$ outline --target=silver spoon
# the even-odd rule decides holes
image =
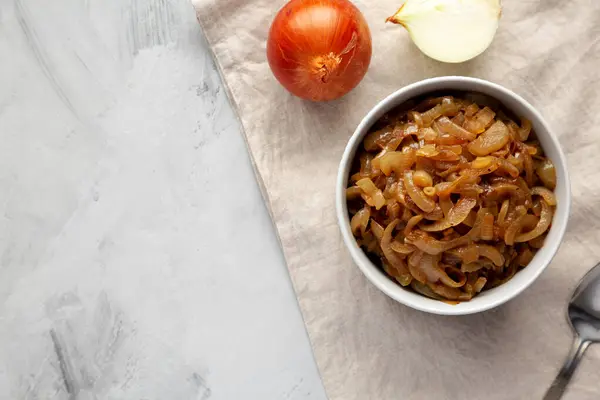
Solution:
[[[543,400],[557,400],[561,398],[586,349],[591,343],[600,342],[600,262],[590,271],[584,276],[575,291],[569,303],[567,315],[571,326],[574,332],[574,339],[572,347],[568,356],[563,366],[551,386],[546,393]]]

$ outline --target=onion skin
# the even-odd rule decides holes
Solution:
[[[292,0],[279,11],[272,24],[267,42],[267,56],[270,67],[278,81],[291,93],[301,98],[314,101],[325,101],[337,99],[356,87],[365,75],[371,60],[372,50],[370,30],[362,13],[348,0]]]

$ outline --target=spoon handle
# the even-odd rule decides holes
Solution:
[[[562,396],[573,374],[590,342],[582,340],[579,336],[576,336],[573,342],[570,352],[561,369],[550,387],[542,400],[559,400]]]

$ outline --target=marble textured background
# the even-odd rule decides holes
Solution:
[[[188,0],[0,0],[0,347],[0,399],[325,399],[276,237],[255,181],[242,137]]]

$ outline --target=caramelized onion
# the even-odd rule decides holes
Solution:
[[[519,211],[517,216],[512,220],[510,224],[506,229],[504,237],[505,244],[512,246],[515,242],[515,238],[521,230],[523,226],[523,222],[526,212],[523,207],[522,211]]]
[[[529,246],[535,249],[538,249],[542,247],[544,243],[545,239],[545,235],[541,235],[529,241],[528,242]]]
[[[546,203],[550,206],[556,206],[557,204],[556,198],[553,192],[548,189],[545,187],[541,187],[537,186],[539,187],[533,187],[531,190],[531,195],[537,195],[541,196]]]
[[[449,212],[447,217],[441,220],[430,225],[420,227],[422,230],[428,232],[441,231],[460,224],[466,219],[469,214],[471,210],[477,203],[476,199],[472,198],[461,198],[457,203]]]
[[[347,200],[352,200],[358,198],[362,193],[361,189],[357,186],[353,186],[346,189],[346,196]]]
[[[557,203],[556,195],[552,191],[556,185],[556,173],[551,161],[546,159],[529,122],[516,123],[501,109],[481,108],[475,103],[446,96],[421,101],[413,109],[401,108],[392,111],[382,118],[365,138],[354,165],[346,193],[352,231],[360,247],[374,259],[381,259],[381,266],[391,278],[421,294],[451,303],[469,300],[478,293],[506,282],[522,267],[526,267],[544,243]]]
[[[479,258],[479,250],[477,244],[470,244],[470,245],[449,250],[448,253],[453,255],[459,258],[463,264],[468,264],[475,263]]]
[[[422,283],[415,280],[414,279],[411,283],[411,288],[417,292],[418,293],[436,300],[444,300],[444,298],[434,292],[427,285]]]
[[[370,227],[373,234],[377,239],[380,242],[382,240],[384,232],[384,228],[378,223],[374,220],[371,220]]]
[[[386,200],[381,190],[377,188],[373,182],[370,178],[363,178],[356,182],[357,186],[361,188],[365,196],[365,200],[369,205],[374,207],[378,210],[382,208],[385,204]]]
[[[441,270],[441,274],[439,280],[445,285],[451,287],[457,288],[461,287],[465,285],[467,279],[465,274],[461,270],[451,266],[446,266]],[[459,280],[454,280],[447,272],[449,271],[455,276],[459,277]]]
[[[477,138],[475,134],[466,130],[452,122],[451,120],[446,117],[443,117],[438,119],[435,123],[438,127],[441,132],[462,140],[471,141]]]
[[[519,266],[527,266],[532,260],[534,256],[533,252],[528,248],[530,247],[525,247],[525,248],[521,250],[517,258],[517,262]]]
[[[409,235],[413,228],[424,218],[423,215],[417,215],[414,216],[409,219],[403,232],[405,236]]]
[[[381,241],[381,248],[385,256],[388,261],[398,272],[398,279],[400,283],[404,286],[409,285],[412,278],[404,261],[397,253],[393,251],[391,247],[392,237],[392,233],[394,229],[399,222],[399,220],[393,220],[385,229]]]
[[[523,159],[523,163],[525,174],[525,180],[528,186],[532,186],[534,181],[534,176],[533,161],[530,155],[526,152],[522,152]]]
[[[522,119],[521,122],[522,125],[519,129],[519,137],[520,141],[524,142],[527,141],[532,128],[532,126],[531,122],[525,119]]]
[[[386,176],[390,176],[392,172],[399,176],[406,170],[410,169],[415,162],[416,158],[414,149],[410,149],[405,152],[392,151],[385,154],[379,159],[379,167]]]
[[[534,229],[528,232],[519,235],[515,237],[515,242],[526,242],[535,238],[543,234],[549,227],[551,223],[553,215],[552,209],[550,207],[544,200],[541,204],[542,206],[541,216],[537,225]]]
[[[446,299],[451,300],[462,300],[470,298],[466,293],[461,292],[458,288],[450,287],[440,283],[428,283],[428,285],[433,292],[441,296]]]
[[[421,266],[421,260],[424,256],[423,252],[418,250],[410,254],[408,258],[408,265],[409,271],[415,280],[421,283],[427,283],[428,279],[427,275]]]
[[[405,171],[403,177],[404,175],[404,184],[407,192],[410,197],[418,207],[422,210],[426,212],[432,212],[435,208],[435,203],[432,199],[428,197],[414,184],[412,171]]]
[[[390,246],[392,250],[398,253],[403,255],[407,255],[410,254],[416,250],[416,247],[411,245],[402,243],[397,240],[392,241],[392,242]]]
[[[486,214],[483,219],[481,227],[481,239],[484,240],[492,240],[494,236],[494,218],[493,214]]]
[[[508,129],[502,121],[496,121],[494,124],[476,139],[469,143],[468,150],[473,154],[477,156],[485,156],[500,149],[506,145],[510,139]]]
[[[386,143],[393,137],[394,131],[394,127],[390,125],[382,129],[368,133],[363,141],[363,146],[365,150],[370,151],[375,151],[383,148]]]
[[[498,215],[497,222],[499,226],[503,226],[505,222],[509,207],[510,203],[508,199],[507,199],[503,201],[503,202]]]
[[[481,292],[482,288],[483,289],[487,282],[487,279],[484,277],[479,277],[475,283],[474,286],[474,291],[477,293]]]
[[[433,185],[433,181],[431,175],[427,172],[422,170],[418,170],[414,172],[413,177],[414,184],[422,188],[429,187]]]
[[[485,107],[476,113],[474,118],[466,121],[464,128],[471,132],[478,134],[484,132],[487,127],[494,121],[495,114],[489,107]]]
[[[366,231],[369,222],[370,216],[370,207],[365,207],[360,210],[352,217],[351,224],[351,229],[354,234],[358,234],[359,228],[363,235]]]
[[[495,247],[487,245],[483,245],[479,244],[481,245],[477,245],[479,253],[479,255],[485,257],[489,259],[497,266],[502,266],[504,263],[504,258],[502,255]]]
[[[411,244],[412,244],[425,253],[432,255],[437,255],[447,250],[466,244],[470,241],[469,237],[466,235],[462,237],[448,241],[440,241],[435,239],[422,230],[413,230],[405,239]]]
[[[554,166],[552,162],[548,158],[538,164],[536,169],[536,173],[546,188],[553,190],[556,186],[556,174]]]

